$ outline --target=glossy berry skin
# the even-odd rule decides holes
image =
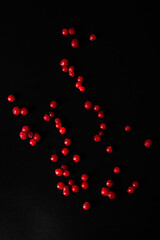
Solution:
[[[70,27],[72,28],[69,28],[69,33],[70,35],[74,35],[75,33],[76,32],[74,27]]]
[[[28,135],[27,132],[21,131],[19,135],[22,140],[23,140],[27,139]]]
[[[59,168],[55,170],[55,174],[58,176],[62,176],[63,172],[64,171],[60,168]]]
[[[88,175],[86,174],[82,174],[81,176],[81,180],[84,181],[88,181]]]
[[[71,186],[75,185],[75,181],[71,179],[68,181],[68,185]]]
[[[56,123],[55,127],[58,129],[60,129],[62,127],[62,123],[61,122],[57,122],[59,123]]]
[[[84,86],[80,86],[79,89],[82,93],[83,92],[85,91],[85,87]]]
[[[68,191],[64,191],[63,189],[63,195],[65,196],[69,196],[70,192]]]
[[[68,67],[67,66],[63,66],[62,69],[63,72],[67,72],[68,71]]]
[[[57,162],[58,160],[58,155],[57,154],[53,154],[50,158],[51,161],[53,162]]]
[[[111,180],[107,180],[106,183],[107,188],[108,187],[112,187],[114,184],[115,183]]]
[[[125,130],[126,132],[130,132],[131,130],[131,126],[127,125],[126,127],[125,125]]]
[[[36,133],[34,134],[34,138],[36,141],[40,141],[41,137],[38,133]]]
[[[59,190],[63,190],[63,189],[65,185],[63,182],[59,182],[57,185],[57,187]]]
[[[98,134],[94,136],[94,141],[97,142],[101,142],[101,136]]]
[[[78,82],[82,83],[84,79],[83,76],[78,76],[77,79]]]
[[[31,139],[29,142],[31,146],[34,146],[36,144],[36,140],[35,139]]]
[[[99,118],[103,118],[104,116],[104,112],[103,111],[99,111],[98,114],[98,115]]]
[[[69,152],[68,148],[63,148],[62,151],[61,151],[64,156],[68,155],[69,153]]]
[[[55,115],[54,112],[49,112],[49,114],[50,118],[54,118]]]
[[[83,205],[83,209],[85,210],[89,210],[90,208],[90,203],[89,202],[85,202]]]
[[[18,107],[14,107],[12,111],[14,115],[19,115],[21,112],[20,108]]]
[[[101,189],[101,195],[104,196],[108,196],[108,195],[110,191],[108,188],[104,187]]]
[[[106,149],[107,153],[112,153],[113,151],[113,150],[112,146],[108,146]]]
[[[77,89],[78,87],[78,89],[82,86],[80,82],[76,82],[76,84],[75,85]]]
[[[57,104],[56,101],[51,101],[50,104],[51,109],[52,108],[56,108]]]
[[[73,160],[76,164],[77,163],[80,161],[80,156],[76,154],[76,155],[73,156]]]
[[[14,102],[15,100],[15,96],[13,95],[9,95],[7,99],[8,99],[9,102]]]
[[[27,132],[31,131],[30,130],[30,127],[26,125],[22,127],[22,131]]]
[[[135,190],[136,189],[132,186],[129,186],[127,190],[127,191],[129,194],[133,194]]]
[[[62,135],[66,133],[66,131],[65,127],[60,127],[59,131]]]
[[[104,132],[103,131],[99,131],[98,135],[99,133],[99,136],[102,136],[100,137],[104,136]]]
[[[69,76],[72,77],[76,76],[75,75],[75,72],[69,72]]]
[[[21,111],[21,115],[25,116],[26,115],[28,114],[28,109],[26,108],[22,108]]]
[[[63,68],[63,66],[68,66],[68,59],[62,59],[60,63],[60,64]]]
[[[68,138],[67,137],[64,141],[64,144],[67,146],[71,145],[71,140]]]
[[[78,39],[74,39],[71,41],[71,45],[73,48],[77,48],[79,46],[79,42]]]
[[[87,183],[89,182],[82,182],[81,184],[81,188],[84,189],[88,189],[89,184]]]
[[[115,175],[116,174],[120,173],[120,168],[119,167],[115,167],[113,171],[114,171]]]
[[[134,181],[133,183],[132,181],[132,185],[134,188],[138,188],[139,186],[139,182],[138,181]]]
[[[79,191],[79,186],[78,185],[74,185],[72,186],[72,190],[74,193],[78,193]]]
[[[69,186],[65,185],[63,189],[63,191],[67,191],[65,192],[69,191]]]
[[[91,34],[89,38],[91,42],[92,41],[95,41],[96,39],[96,35],[95,34]]]
[[[146,141],[145,139],[144,145],[146,148],[150,148],[152,145],[152,140],[151,139],[147,139]]]
[[[100,106],[99,105],[95,105],[94,107],[94,111],[99,111],[100,110]]]
[[[61,169],[63,170],[67,170],[68,166],[67,168],[67,165],[63,164],[62,166],[61,164]]]
[[[107,128],[106,123],[101,123],[100,125],[100,129],[103,130],[105,130]]]
[[[70,72],[74,72],[74,68],[75,70],[74,66],[69,66],[68,71]]]
[[[43,117],[44,120],[46,121],[50,121],[50,116],[47,114],[46,113]]]
[[[61,122],[61,119],[59,118],[55,118],[55,123],[57,123]]]
[[[68,170],[64,170],[63,175],[63,176],[67,177],[70,176],[70,171]]]
[[[62,35],[66,36],[67,34],[68,36],[68,29],[64,28],[63,30],[62,28]]]
[[[115,193],[112,191],[110,191],[108,195],[109,199],[115,199]]]
[[[33,132],[30,132],[29,130],[28,134],[28,138],[33,138]]]
[[[86,101],[84,105],[85,109],[90,109],[92,106],[92,102],[88,101]]]

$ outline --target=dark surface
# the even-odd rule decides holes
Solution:
[[[129,4],[125,3],[103,5],[104,1],[89,1],[83,5],[75,2],[70,6],[68,2],[64,5],[60,3],[50,8],[25,6],[16,10],[8,10],[2,15],[0,35],[1,42],[0,65],[1,82],[0,93],[1,114],[0,177],[0,240],[31,240],[98,239],[102,238],[110,240],[120,237],[124,239],[141,239],[148,235],[152,237],[159,232],[159,222],[160,196],[159,164],[160,128],[159,106],[160,100],[159,92],[160,70],[159,49],[159,19],[156,11],[157,7],[135,2]],[[84,171],[90,175],[90,187],[88,191],[83,191],[64,198],[61,192],[55,188],[57,183],[61,178],[55,176],[54,169],[63,163],[67,163],[73,175],[77,180]],[[50,110],[49,105],[50,100],[55,100],[59,103],[56,112],[61,118],[73,142],[70,155],[62,158],[56,164],[52,164],[49,158],[52,153],[59,153],[63,145],[64,137],[60,136],[52,121],[48,123],[43,121],[43,114]],[[93,142],[93,136],[97,133],[99,122],[94,111],[84,109],[83,105],[86,100],[91,100],[95,104],[100,104],[105,111],[105,120],[108,126],[104,139],[101,144]],[[59,64],[60,60],[65,57],[70,58],[70,63],[76,66],[76,75],[81,74],[85,76],[86,93],[80,93],[74,86],[76,80],[69,77],[67,73],[63,73]],[[30,125],[35,132],[39,132],[42,137],[42,141],[34,147],[30,147],[27,141],[21,141],[18,135],[24,124]],[[80,40],[80,46],[77,50],[70,47],[71,36],[65,37],[61,35],[61,28],[75,26],[77,31],[76,37]],[[114,189],[117,197],[113,200],[100,196],[100,190],[108,178],[112,178],[115,183]],[[16,105],[21,107],[27,106],[30,113],[25,117],[12,115],[12,107]],[[141,185],[131,197],[126,190],[133,180],[138,180]],[[82,157],[81,163],[75,165],[71,159],[73,153],[79,153]],[[153,138],[153,146],[150,150],[144,148],[143,143],[146,138]],[[87,212],[83,211],[82,206],[84,201],[91,201],[91,210]],[[112,155],[106,155],[105,146],[112,144],[115,150]],[[113,173],[113,167],[117,165],[121,166],[121,173],[116,177]],[[16,98],[15,103],[9,103],[6,99],[9,94],[15,94]],[[92,43],[87,39],[92,32],[98,36],[96,41]],[[123,132],[125,124],[130,124],[133,128],[130,133]]]

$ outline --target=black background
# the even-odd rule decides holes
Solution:
[[[15,10],[12,5],[8,10],[1,9],[0,48],[0,79],[1,83],[0,92],[1,115],[0,176],[0,240],[11,240],[90,239],[104,238],[109,240],[121,237],[125,239],[141,239],[148,235],[152,237],[159,232],[159,219],[160,199],[159,162],[160,126],[159,107],[160,99],[159,92],[160,68],[159,47],[159,15],[156,10],[158,6],[135,1],[103,4],[106,1],[88,1],[84,2],[60,2],[52,6],[36,5],[17,5]],[[54,169],[63,163],[67,163],[72,173],[72,177],[78,180],[82,172],[87,172],[90,177],[90,188],[86,191],[82,191],[65,198],[56,187],[57,181],[62,179],[55,176]],[[55,112],[62,120],[73,143],[68,157],[61,157],[57,164],[52,164],[49,159],[52,153],[59,153],[63,145],[64,137],[60,136],[52,120],[48,123],[43,121],[43,115],[50,110],[49,106],[50,100],[57,100],[58,106]],[[105,111],[105,118],[108,128],[102,143],[94,143],[93,136],[98,132],[99,122],[95,112],[90,110],[86,111],[83,106],[86,100],[90,100],[95,104],[100,104]],[[62,72],[59,63],[62,58],[68,58],[70,62],[76,69],[76,76],[83,75],[86,92],[81,94],[75,87],[76,78],[70,78],[67,73]],[[42,139],[35,147],[30,147],[27,141],[20,141],[19,134],[21,127],[26,124],[30,125],[34,131],[41,133]],[[100,191],[108,178],[112,178],[115,184],[116,200],[110,200],[101,196]],[[62,28],[67,27],[76,27],[76,36],[80,42],[79,48],[75,49],[70,47],[71,36],[64,37],[61,33]],[[25,117],[12,115],[12,108],[16,105],[20,107],[27,106],[30,113]],[[127,194],[126,190],[133,180],[139,180],[140,186],[132,196]],[[143,143],[146,138],[152,138],[154,147],[145,150]],[[76,165],[71,159],[73,153],[80,153],[82,161]],[[84,201],[91,201],[91,210],[86,212],[81,208]],[[105,147],[111,144],[114,148],[113,155],[107,155]],[[117,165],[121,167],[121,173],[116,177],[113,173],[113,167]],[[15,103],[9,103],[6,97],[10,94],[14,94],[16,99]],[[97,37],[96,42],[89,42],[89,36],[93,32]],[[127,123],[133,127],[130,133],[125,132],[124,127]]]

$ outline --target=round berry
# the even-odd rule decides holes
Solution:
[[[92,102],[88,101],[86,101],[84,105],[84,106],[86,109],[90,109],[92,106]]]
[[[15,100],[15,96],[13,95],[9,95],[8,98],[9,103],[10,102],[14,102]]]
[[[88,181],[88,175],[86,174],[82,174],[81,176],[81,180],[84,181]]]
[[[75,181],[71,179],[68,181],[68,185],[72,186],[75,185]]]
[[[51,101],[50,104],[51,109],[52,108],[56,108],[57,103],[55,102],[57,101]]]
[[[28,114],[28,109],[26,108],[22,108],[21,111],[21,115],[25,115],[24,116]]]
[[[113,151],[113,150],[112,146],[108,146],[106,149],[106,150],[108,153],[112,153]]]
[[[63,190],[63,189],[65,185],[63,182],[59,182],[57,185],[57,187],[59,190]]]
[[[61,122],[57,122],[59,123],[56,123],[55,127],[58,129],[60,129],[62,127],[62,123]]]
[[[101,142],[101,136],[98,134],[94,136],[94,141],[97,142]]]
[[[63,189],[63,191],[67,191],[65,192],[69,191],[69,186],[65,185]]]
[[[62,28],[62,35],[66,36],[67,34],[68,36],[68,31],[65,27],[63,30]]]
[[[77,48],[79,45],[79,41],[77,39],[73,39],[71,42],[71,45],[73,48]]]
[[[108,188],[104,187],[101,189],[101,195],[104,196],[108,196],[108,195],[110,191]]]
[[[19,135],[22,140],[23,140],[27,139],[28,135],[27,132],[21,131]]]
[[[147,139],[146,141],[145,139],[144,145],[146,148],[150,148],[152,145],[152,140],[151,139]]]
[[[61,168],[62,170],[66,170],[67,169],[67,165],[63,164],[62,166],[61,164]]]
[[[65,127],[60,127],[59,131],[62,135],[65,134],[66,130]]]
[[[107,128],[106,123],[101,123],[100,125],[100,129],[103,130],[105,130]]]
[[[131,128],[128,124],[126,127],[125,125],[125,130],[126,132],[130,132],[131,130]]]
[[[73,156],[73,161],[77,163],[80,161],[80,156],[76,154],[76,155]]]
[[[63,176],[67,177],[70,176],[70,171],[68,170],[64,170],[63,175]]]
[[[68,66],[68,59],[62,59],[60,63],[60,64],[63,68],[63,66]]]
[[[67,137],[64,141],[64,144],[67,146],[71,145],[71,140],[68,138]]]
[[[103,118],[104,116],[104,112],[103,111],[99,111],[98,114],[98,115],[99,118]]]
[[[43,117],[44,120],[46,121],[50,121],[50,116],[47,114],[46,113]]]
[[[68,70],[70,71],[68,72],[74,72],[75,67],[73,66],[69,66]]]
[[[53,162],[57,162],[58,160],[58,155],[57,154],[53,154],[50,158],[51,161]]]
[[[95,41],[96,39],[96,35],[95,34],[91,34],[89,37],[90,41]]]
[[[76,82],[76,84],[75,85],[77,89],[78,87],[78,89],[82,86],[80,82]]]
[[[88,189],[88,182],[82,182],[81,184],[81,188],[84,189]]]
[[[138,181],[134,181],[133,183],[132,181],[132,185],[134,188],[138,188],[139,186],[139,182]]]
[[[54,112],[49,112],[49,114],[50,118],[54,118],[55,115]]]
[[[129,194],[133,194],[135,190],[136,189],[132,186],[129,186],[127,190],[127,191]]]
[[[113,180],[107,180],[106,183],[107,188],[108,187],[112,187],[114,184]]]
[[[38,141],[41,139],[41,136],[37,133],[34,134],[34,138],[37,142]]]
[[[85,210],[89,210],[90,208],[90,203],[89,202],[85,202],[83,205],[83,209]]]
[[[35,139],[31,139],[29,142],[31,146],[34,146],[36,144],[36,140]]]
[[[102,136],[100,137],[104,136],[104,132],[103,131],[99,131],[98,135],[99,133],[99,136]]]
[[[33,138],[33,132],[29,131],[28,134],[28,138]]]
[[[84,86],[80,86],[79,89],[82,93],[83,92],[85,91],[85,87]]]
[[[30,130],[30,127],[26,125],[22,127],[22,131],[27,132],[31,131]]]
[[[75,33],[76,32],[74,27],[70,27],[72,28],[69,28],[69,33],[70,35],[74,35]]]
[[[94,107],[94,111],[99,111],[100,110],[100,106],[99,105],[95,105]]]
[[[113,169],[114,173],[118,174],[120,172],[120,168],[118,167],[116,167]]]
[[[83,76],[78,76],[77,79],[77,81],[82,83],[84,79]]]
[[[69,153],[69,152],[68,148],[63,148],[62,151],[61,151],[64,156],[68,155]]]
[[[108,195],[109,199],[115,199],[115,193],[112,191],[110,191]]]
[[[69,76],[72,77],[76,76],[75,75],[75,72],[69,72]]]
[[[55,123],[57,123],[61,122],[61,119],[59,118],[55,118]]]
[[[59,168],[55,170],[55,174],[58,176],[62,176],[63,172],[64,171],[60,168]]]
[[[78,185],[74,185],[72,186],[72,190],[74,193],[78,193],[79,191],[79,186]]]
[[[70,192],[68,191],[64,191],[63,189],[63,195],[65,196],[69,196]]]
[[[67,72],[68,71],[68,67],[67,66],[63,66],[62,69],[63,72]]]
[[[18,115],[22,112],[21,111],[19,107],[14,107],[13,110],[12,110],[14,115]]]

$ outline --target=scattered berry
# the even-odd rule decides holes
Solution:
[[[146,148],[150,148],[152,145],[152,140],[151,139],[147,139],[146,141],[145,139],[144,145]]]
[[[71,42],[71,45],[73,48],[77,48],[79,45],[79,41],[77,39],[73,39]]]
[[[68,31],[65,27],[63,30],[62,28],[62,35],[66,36],[67,34],[68,36]]]
[[[89,38],[91,42],[92,41],[95,41],[96,39],[96,35],[95,34],[91,34]]]
[[[71,145],[71,140],[68,138],[67,137],[64,141],[64,144],[67,146]]]
[[[75,33],[76,32],[74,27],[70,27],[72,28],[69,28],[69,33],[70,35],[74,35]]]
[[[74,185],[72,186],[72,190],[74,193],[78,193],[79,191],[79,186],[78,185]]]
[[[132,186],[129,186],[127,190],[127,191],[129,194],[133,194],[135,190],[136,189]]]
[[[31,146],[34,146],[36,144],[36,140],[35,139],[31,139],[29,142]]]
[[[15,100],[15,96],[13,95],[9,95],[8,98],[9,103],[10,102],[14,102]]]
[[[81,184],[81,188],[84,189],[88,189],[88,182],[82,182]]]
[[[28,109],[26,108],[22,108],[21,111],[21,115],[25,116],[26,115],[28,114]]]
[[[21,112],[20,108],[18,107],[14,107],[12,111],[14,115],[19,115]]]
[[[59,168],[55,170],[55,174],[58,176],[62,176],[63,172],[64,171],[60,168]]]
[[[82,174],[81,176],[81,180],[84,181],[88,181],[88,175],[86,174]]]
[[[50,121],[50,116],[47,114],[46,113],[43,117],[44,120],[46,121]]]
[[[68,155],[69,153],[69,152],[68,148],[63,148],[62,151],[61,151],[64,156]]]
[[[34,138],[37,142],[38,141],[41,139],[41,136],[37,133],[34,134]]]
[[[53,154],[50,158],[51,161],[53,162],[57,162],[58,160],[58,155],[57,154]]]
[[[88,101],[86,101],[84,105],[84,106],[86,109],[90,109],[92,106],[92,102]]]
[[[57,103],[55,102],[57,101],[51,101],[50,104],[51,109],[52,108],[56,108]]]
[[[80,156],[78,155],[74,155],[73,157],[73,161],[77,163],[80,161]]]
[[[112,187],[114,184],[115,183],[111,180],[107,180],[106,183],[107,188],[108,187]]]
[[[114,173],[118,174],[120,172],[120,168],[119,167],[115,167],[113,171],[114,171]]]
[[[85,202],[83,205],[83,209],[85,210],[89,210],[90,208],[90,203],[89,202]]]

